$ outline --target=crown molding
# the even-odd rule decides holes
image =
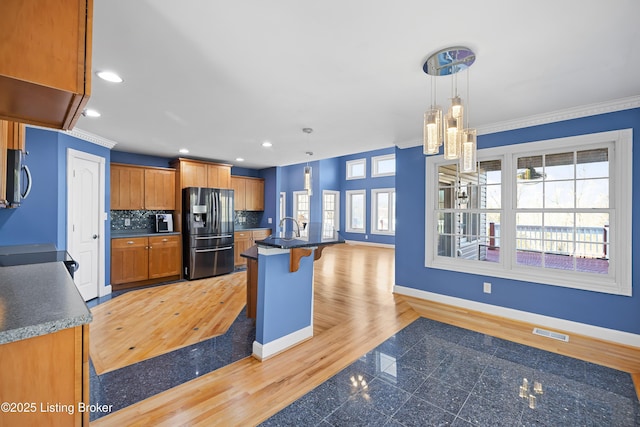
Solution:
[[[117,145],[117,142],[111,140],[91,133],[77,128],[67,131],[62,131],[60,132],[94,144],[111,149]]]
[[[501,122],[484,126],[477,127],[478,135],[483,135],[546,124],[602,114],[631,109],[640,107],[640,96],[634,96],[600,103],[592,104],[550,112],[518,119]]]
[[[597,115],[636,108],[640,108],[640,96],[634,96],[632,97],[624,98],[600,103],[592,104],[531,116],[477,127],[477,135],[484,135],[529,127]],[[418,140],[401,142],[395,145],[400,148],[408,148],[422,145],[422,141]]]
[[[64,131],[35,125],[27,124],[26,126],[31,128],[44,130],[51,131],[68,135],[103,147],[110,149],[110,150],[117,145],[117,142],[102,137],[82,130],[77,128],[72,129],[74,130]]]

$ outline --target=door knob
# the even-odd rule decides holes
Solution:
[[[92,237],[93,239],[97,239],[98,237],[97,233],[96,235],[95,233]]]

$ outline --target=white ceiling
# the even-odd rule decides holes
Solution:
[[[314,160],[398,145],[413,146],[421,143],[423,113],[430,103],[431,78],[421,70],[428,55],[444,47],[460,45],[472,48],[478,57],[469,72],[470,127],[479,127],[540,114],[640,95],[640,0],[540,0],[536,1],[486,0],[433,1],[427,0],[227,0],[94,0],[93,70],[116,70],[125,80],[120,84],[107,83],[94,76],[88,107],[101,111],[101,118],[80,117],[76,128],[116,142],[115,150],[177,158],[179,148],[189,148],[190,156],[226,162],[245,167],[258,168],[307,162],[306,151],[314,151]],[[435,77],[439,104],[447,105],[451,89],[451,77]],[[465,73],[459,81],[462,97],[467,98]],[[260,146],[266,139],[274,144],[269,150]],[[301,131],[305,126],[315,129],[309,136]]]

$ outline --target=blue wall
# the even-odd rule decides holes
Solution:
[[[13,245],[47,243],[53,243],[60,249],[67,249],[67,149],[69,148],[106,158],[106,211],[109,211],[109,168],[110,150],[56,131],[27,127],[26,134],[26,149],[29,153],[25,161],[31,171],[33,179],[33,187],[31,193],[18,209],[0,209],[0,245]],[[105,225],[107,235],[104,237],[107,275],[105,283],[109,283],[110,243],[110,227],[107,221]]]
[[[375,156],[394,154],[396,150],[395,147],[373,151],[340,157],[340,172],[341,190],[341,215],[340,230],[346,230],[346,191],[351,190],[366,190],[367,217],[365,219],[365,233],[353,233],[343,232],[344,237],[349,240],[378,243],[387,244],[395,244],[396,240],[395,236],[371,234],[371,190],[381,188],[396,188],[396,176],[379,177],[371,178],[372,166],[371,158]],[[346,180],[346,165],[347,161],[362,159],[366,159],[366,178],[362,179],[358,179]],[[396,171],[400,167],[396,158]]]
[[[152,167],[163,167],[165,168],[170,167],[169,164],[173,159],[161,157],[117,151],[113,150],[111,153],[111,162]]]
[[[640,334],[640,269],[633,270],[633,297],[619,296],[547,285],[426,268],[425,263],[425,158],[420,147],[397,149],[396,156],[397,221],[395,267],[397,285],[479,302],[632,333]],[[484,148],[629,128],[633,128],[634,146],[640,143],[640,108],[612,113],[487,135],[478,137],[478,148]],[[633,165],[634,169],[633,192],[640,197],[640,153],[634,148]],[[640,236],[640,210],[633,209],[633,241],[637,243]],[[486,279],[492,283],[492,294],[483,294],[482,284]],[[634,255],[633,260],[640,259],[640,255]]]

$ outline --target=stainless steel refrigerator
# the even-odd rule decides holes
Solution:
[[[183,188],[183,246],[185,277],[189,280],[220,275],[232,272],[234,268],[234,190],[194,187]]]

